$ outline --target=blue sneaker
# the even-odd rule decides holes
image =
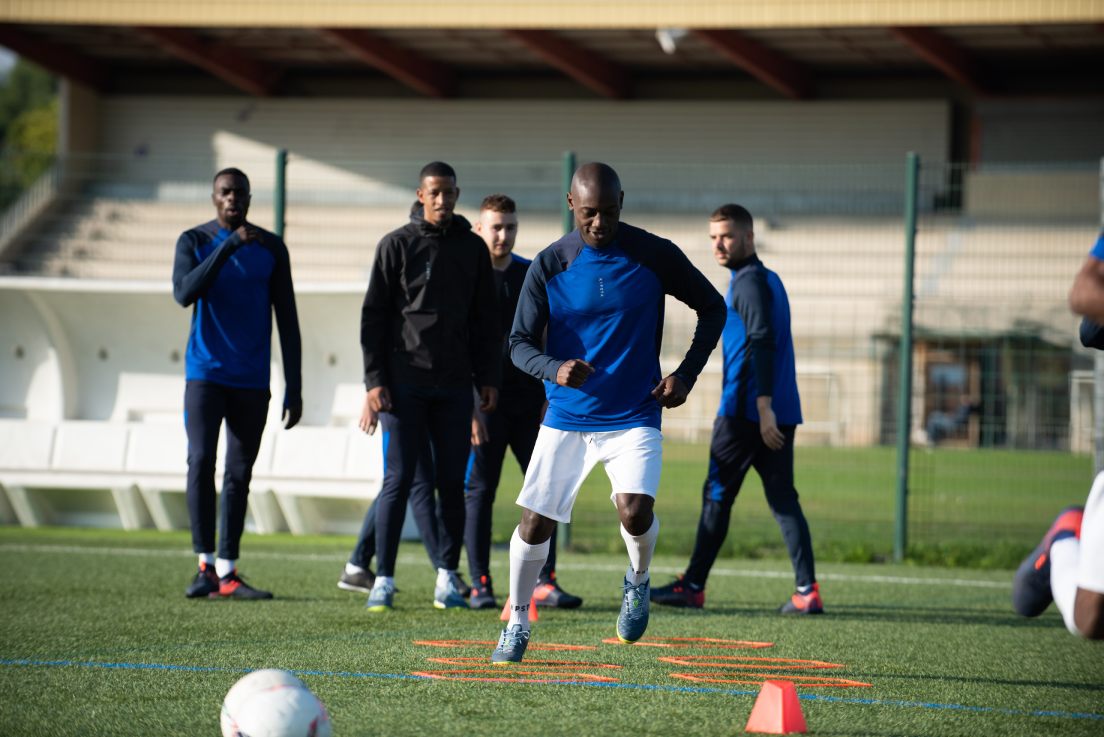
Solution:
[[[624,591],[623,602],[617,622],[617,635],[622,644],[633,644],[643,636],[647,628],[649,620],[650,579],[638,585],[634,586],[625,579],[623,585]]]
[[[450,576],[447,584],[443,587],[439,586],[435,587],[433,606],[438,609],[469,608],[469,604],[456,584],[457,576]]]
[[[495,664],[518,663],[522,661],[526,649],[530,638],[530,632],[522,629],[522,624],[515,624],[504,629],[501,634],[499,642],[491,656],[491,662]]]
[[[1050,584],[1050,561],[1049,556],[1051,544],[1057,540],[1069,537],[1079,537],[1084,508],[1078,505],[1065,508],[1059,514],[1048,530],[1040,544],[1020,565],[1013,579],[1012,601],[1014,610],[1023,617],[1037,617],[1045,611],[1053,600]]]
[[[366,605],[369,612],[380,612],[391,611],[393,608],[393,601],[395,590],[394,585],[377,578],[370,592]]]

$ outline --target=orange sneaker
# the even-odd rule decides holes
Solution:
[[[540,581],[534,591],[533,599],[540,608],[551,608],[572,609],[579,608],[583,602],[582,598],[564,591],[560,586],[553,572],[548,578]]]
[[[791,598],[780,607],[779,612],[783,614],[821,614],[824,612],[822,600],[819,593],[819,583],[814,583],[811,590],[807,593],[803,594],[795,591]]]
[[[1025,617],[1036,617],[1042,614],[1053,600],[1050,584],[1050,547],[1055,540],[1070,537],[1079,538],[1084,509],[1080,506],[1071,506],[1062,510],[1052,524],[1038,546],[1023,561],[1014,576],[1012,598],[1013,607],[1016,612]]]

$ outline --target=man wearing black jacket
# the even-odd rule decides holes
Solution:
[[[251,198],[249,180],[241,170],[229,168],[215,174],[212,197],[217,219],[186,231],[177,240],[172,279],[174,297],[182,307],[192,307],[192,319],[185,360],[186,376],[184,418],[188,441],[187,498],[194,550],[199,556],[199,570],[185,594],[188,598],[219,597],[268,600],[273,594],[248,586],[236,572],[239,544],[244,527],[250,479],[266,422],[269,399],[272,314],[278,325],[286,387],[283,408],[285,428],[291,429],[301,417],[301,344],[287,247],[280,238],[246,221]],[[226,420],[227,440],[217,560],[215,556],[216,502],[214,475],[220,427]]]
[[[457,575],[465,522],[464,477],[470,443],[473,386],[479,389],[480,410],[491,413],[496,406],[499,381],[499,316],[490,259],[482,239],[473,233],[467,220],[453,212],[459,195],[454,169],[441,161],[423,167],[409,223],[385,236],[379,243],[362,311],[361,336],[368,404],[373,412],[390,412],[394,418],[386,453],[384,481],[377,500],[377,575],[367,602],[369,611],[392,610],[395,589],[394,568],[408,498],[419,456],[427,442],[431,442],[439,497],[440,548],[434,606],[442,609],[468,606],[458,588]]]

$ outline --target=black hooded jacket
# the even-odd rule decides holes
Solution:
[[[409,223],[383,237],[378,246],[362,310],[361,341],[364,363],[364,381],[367,389],[402,383],[441,386],[499,386],[501,342],[497,297],[490,258],[485,244],[464,217],[454,214],[444,229],[433,225],[424,220],[422,205],[414,203]]]

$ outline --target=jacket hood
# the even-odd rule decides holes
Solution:
[[[458,231],[471,230],[471,223],[463,216],[454,212],[452,217],[444,228],[431,224],[424,219],[424,208],[420,202],[415,201],[410,208],[410,221],[422,235],[441,236]]]

